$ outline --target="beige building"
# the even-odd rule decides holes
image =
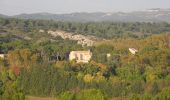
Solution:
[[[41,29],[40,28],[39,33],[44,33],[45,31]]]
[[[81,62],[86,63],[88,63],[90,60],[92,56],[92,53],[89,51],[71,51],[69,55],[69,60],[74,60],[75,59],[77,63]]]
[[[112,57],[111,56],[110,52],[109,54],[108,52],[106,56],[108,57],[106,58],[108,58]]]
[[[4,59],[5,58],[5,54],[0,54],[0,58]]]
[[[129,50],[132,54],[136,55],[135,54],[139,51],[133,48],[129,48]]]

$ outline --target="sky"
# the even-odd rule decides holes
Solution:
[[[23,13],[34,13],[45,12],[57,14],[65,13],[82,12],[124,12],[141,11],[152,8],[170,8],[170,0],[0,0],[0,14],[11,15],[15,15]]]

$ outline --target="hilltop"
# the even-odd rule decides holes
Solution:
[[[63,21],[69,21],[86,22],[100,22],[104,21],[119,22],[166,22],[170,23],[170,9],[160,9],[156,8],[158,9],[149,9],[145,11],[141,11],[127,12],[96,12],[92,13],[82,12],[77,13],[63,14],[55,14],[43,12],[43,13],[24,14],[22,14],[11,16],[5,16],[8,17],[12,18],[29,19],[39,19]],[[4,15],[3,17],[5,17]]]

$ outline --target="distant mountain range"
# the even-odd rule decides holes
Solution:
[[[162,9],[156,8],[158,9],[151,9],[144,11],[138,11],[126,13],[122,12],[112,13],[105,13],[101,12],[91,13],[84,13],[86,12],[80,13],[63,14],[59,14],[43,13],[26,14],[22,14],[13,16],[0,15],[2,17],[18,18],[23,19],[40,19],[51,20],[68,21],[88,22],[92,21],[97,22],[105,21],[118,22],[166,22],[170,23],[170,9]]]

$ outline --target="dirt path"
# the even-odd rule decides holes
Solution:
[[[40,97],[30,96],[26,96],[28,100],[57,100],[57,99],[50,97]]]

